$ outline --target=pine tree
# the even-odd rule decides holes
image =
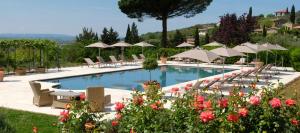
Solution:
[[[110,41],[107,28],[105,27],[102,32],[101,37],[101,41],[104,43],[109,44]]]
[[[177,29],[173,37],[172,42],[173,45],[172,46],[176,47],[178,45],[186,41],[186,39],[184,35],[178,30]]]
[[[76,42],[84,45],[88,45],[96,42],[99,41],[98,34],[92,30],[92,28],[90,28],[90,29],[85,27],[82,29],[82,33],[80,33],[80,34],[76,36]]]
[[[125,42],[128,43],[132,43],[132,35],[129,23],[127,29],[127,30],[125,38]]]
[[[138,31],[137,26],[133,21],[131,28],[131,43],[134,44],[140,42],[140,38],[138,34]]]
[[[199,46],[200,45],[200,41],[199,38],[200,40],[199,36],[199,32],[198,27],[196,27],[194,35],[194,44],[195,46]]]
[[[295,6],[293,5],[291,9],[290,18],[291,23],[295,24]]]
[[[267,32],[265,24],[263,27],[263,32],[262,30],[263,34],[263,37],[266,37],[267,36]]]
[[[204,40],[206,45],[207,44],[211,41],[209,41],[210,39],[209,35],[207,34],[209,33],[206,33],[205,36],[205,40]]]
[[[119,38],[119,34],[115,31],[114,31],[112,27],[111,27],[109,31],[108,32],[109,43],[107,44],[113,44],[118,42],[119,40],[118,36]]]
[[[247,15],[248,18],[252,17],[252,6],[251,8],[250,6],[249,11]]]

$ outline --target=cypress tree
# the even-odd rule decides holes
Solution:
[[[295,24],[295,6],[293,5],[291,9],[290,19],[291,23]]]
[[[196,27],[194,35],[194,44],[195,46],[199,46],[200,45],[200,41],[199,38],[200,40],[199,35],[198,27]]]
[[[247,17],[249,18],[250,17],[251,19],[252,15],[252,7],[250,7],[249,10]]]
[[[137,25],[133,22],[131,28],[131,42],[132,44],[140,42],[140,39],[138,33]]]
[[[267,36],[267,32],[265,24],[263,27],[263,32],[262,30],[263,34],[263,37],[266,37]]]
[[[210,38],[208,34],[207,32],[205,35],[205,41],[204,39],[206,45],[207,43],[208,45]]]
[[[108,31],[106,27],[105,27],[102,32],[101,37],[101,41],[104,43],[109,44],[110,40],[108,35]]]
[[[125,38],[125,42],[128,43],[132,43],[132,37],[131,33],[132,35],[129,23],[127,29],[127,30]]]

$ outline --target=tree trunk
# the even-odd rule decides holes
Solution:
[[[167,47],[168,46],[167,42],[168,44],[167,35],[167,17],[162,17],[162,29],[163,27],[162,35],[161,46],[163,47]]]

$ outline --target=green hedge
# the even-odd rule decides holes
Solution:
[[[292,63],[293,68],[297,71],[300,71],[300,48],[297,48],[293,49],[290,55]]]

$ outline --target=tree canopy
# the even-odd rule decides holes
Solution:
[[[90,29],[85,27],[82,29],[82,33],[80,33],[80,34],[76,36],[76,42],[80,43],[86,46],[87,45],[94,43],[98,41],[99,41],[98,34],[92,30],[92,28],[90,28]]]
[[[295,6],[293,5],[291,9],[290,18],[291,23],[295,24],[295,16],[296,18],[295,13]]]
[[[163,47],[167,47],[167,19],[179,16],[192,17],[199,13],[205,11],[207,6],[209,6],[212,1],[213,0],[119,0],[118,4],[121,11],[126,14],[130,18],[135,18],[141,21],[146,17],[154,18],[158,20],[162,20],[162,25],[163,29],[162,38],[161,42]]]
[[[175,47],[180,44],[186,41],[186,37],[178,30],[177,29],[173,37],[171,43],[172,41],[173,46]]]
[[[102,42],[110,45],[118,42],[119,40],[119,36],[118,32],[114,31],[112,27],[108,30],[107,29],[106,27],[105,27],[102,32],[101,36],[101,40]]]

